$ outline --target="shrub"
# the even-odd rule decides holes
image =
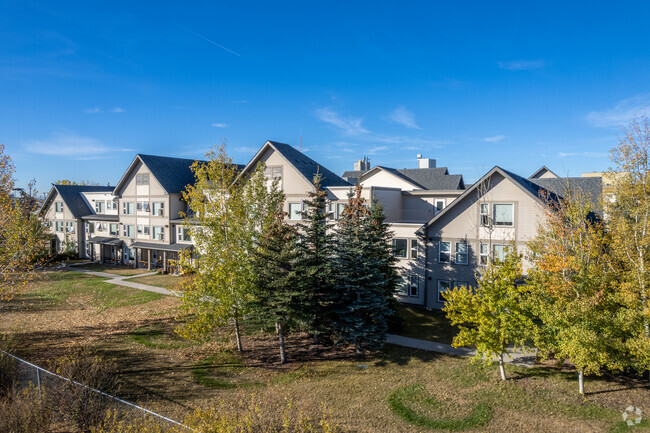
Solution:
[[[0,431],[4,433],[40,433],[48,431],[51,423],[52,415],[52,411],[44,404],[40,397],[37,389],[32,386],[21,390],[17,388],[13,388],[0,399]]]

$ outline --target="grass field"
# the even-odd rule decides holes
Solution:
[[[88,263],[90,264],[77,265],[69,267],[69,269],[74,270],[75,268],[99,272],[103,272],[123,276],[132,276],[150,272],[149,270],[145,269],[129,267],[121,265],[116,266],[114,265],[95,263]]]
[[[158,274],[146,276],[129,278],[128,280],[131,281],[163,288],[170,290],[179,290],[184,277],[168,274]]]
[[[400,319],[399,328],[393,332],[406,337],[443,343],[447,344],[451,344],[453,338],[458,331],[456,327],[451,326],[450,322],[446,317],[444,312],[427,310],[421,307],[414,307],[401,305],[398,309],[397,314]]]
[[[578,396],[576,377],[572,368],[544,364],[530,369],[508,365],[506,369],[511,380],[504,384],[498,380],[498,367],[473,364],[467,359],[392,346],[366,357],[355,357],[352,348],[327,348],[313,345],[307,335],[293,334],[286,338],[290,363],[284,366],[278,364],[277,344],[272,335],[246,333],[243,356],[233,350],[232,330],[225,328],[209,342],[186,342],[174,334],[177,298],[114,288],[99,279],[68,272],[50,274],[32,284],[24,300],[0,305],[0,330],[14,334],[23,343],[18,353],[41,365],[71,347],[82,344],[92,346],[103,356],[115,360],[122,380],[121,396],[178,419],[198,407],[213,406],[219,401],[233,401],[242,399],[281,400],[320,413],[324,408],[331,411],[331,418],[346,430],[360,433],[381,432],[479,431],[496,432],[528,431],[567,432],[650,431],[647,420],[630,430],[622,421],[622,413],[629,404],[641,408],[645,414],[650,414],[650,389],[647,380],[620,376],[587,377],[586,383],[587,397]],[[411,324],[422,323],[427,334],[449,335],[450,330],[439,330],[414,314]],[[114,296],[106,293],[119,289]]]

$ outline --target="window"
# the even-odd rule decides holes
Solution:
[[[289,203],[289,219],[292,220],[301,220],[302,218],[302,203],[298,202],[299,203]]]
[[[411,239],[411,243],[410,256],[411,259],[417,259],[418,255],[418,244],[417,239]]]
[[[133,238],[134,236],[134,225],[125,225],[127,224],[123,225],[123,236],[126,237]]]
[[[106,208],[107,210],[111,210],[113,207],[113,202],[112,200],[108,200],[104,203],[106,204]]]
[[[149,202],[147,201],[138,201],[136,207],[137,210],[139,211],[143,211],[148,212],[150,208],[149,207]]]
[[[498,263],[499,262],[504,261],[507,254],[508,245],[493,244],[492,247],[493,256],[493,260]]]
[[[488,266],[489,254],[489,245],[485,243],[481,243],[480,245],[479,254],[480,260],[480,265],[484,266]]]
[[[106,223],[102,223],[99,222],[95,223],[95,229],[98,231],[105,231],[106,229]]]
[[[137,232],[140,236],[143,232],[143,225],[137,225]]]
[[[134,214],[134,203],[132,202],[123,202],[123,214],[126,215],[130,215]]]
[[[97,214],[101,214],[105,213],[105,202],[103,201],[96,201],[95,204],[95,211]]]
[[[447,280],[438,280],[438,302],[443,304],[446,300],[444,296],[445,292],[449,291],[451,286],[451,282]]]
[[[55,212],[63,212],[63,202],[55,202]]]
[[[56,221],[55,224],[55,231],[58,232],[63,232],[63,222],[61,221]]]
[[[153,239],[156,240],[164,240],[164,227],[158,226],[154,226],[153,229]]]
[[[444,209],[445,205],[445,200],[443,199],[436,199],[435,201],[435,205],[434,214],[438,215],[437,214]]]
[[[153,202],[152,205],[153,215],[156,216],[164,216],[164,202]]]
[[[94,224],[90,222],[86,222],[86,230],[88,233],[89,234],[93,234],[95,230],[95,226]]]
[[[393,255],[396,257],[401,258],[407,258],[407,250],[408,246],[407,239],[401,239],[397,238],[392,240],[393,251]]]
[[[74,233],[75,231],[74,222],[69,222],[69,221],[65,223],[66,227],[66,232],[69,233]]]
[[[446,242],[440,241],[439,244],[439,262],[443,263],[447,263],[450,262],[451,258],[451,242]]]
[[[455,283],[454,281],[453,287],[454,289],[459,288],[463,288],[467,289],[468,288],[468,284],[469,283],[465,282],[456,281]]]
[[[118,224],[116,223],[111,223],[109,228],[110,228],[109,234],[112,235],[117,236],[118,234]]]
[[[189,229],[182,226],[177,226],[177,241],[187,241],[185,242],[191,241],[190,235],[190,231]]]
[[[491,226],[490,222],[489,213],[489,204],[485,203],[481,203],[480,206],[480,225],[485,227],[489,227]]]
[[[136,184],[139,185],[148,185],[149,183],[149,174],[147,173],[143,174],[137,174],[136,177]]]
[[[456,242],[455,247],[456,248],[455,263],[465,265],[469,264],[468,263],[468,250],[467,243],[463,242]]]
[[[418,277],[417,275],[412,275],[409,277],[408,294],[409,296],[413,297],[417,297],[419,292]]]
[[[147,237],[150,233],[150,227],[148,225],[144,225],[143,230],[144,235],[147,235]]]
[[[343,212],[345,208],[346,204],[344,203],[337,203],[336,206],[336,218],[337,220],[340,219],[341,215]]]
[[[514,204],[493,204],[493,224],[496,226],[513,226],[514,217]]]

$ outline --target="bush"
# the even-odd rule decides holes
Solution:
[[[15,361],[10,357],[0,353],[0,396],[5,395],[13,389],[16,378],[16,368]],[[11,353],[15,345],[15,340],[8,334],[0,334],[0,350]]]
[[[39,396],[38,390],[34,386],[20,390],[17,388],[13,388],[0,399],[0,431],[4,433],[40,433],[49,431],[52,417],[52,411],[43,402]]]
[[[77,426],[80,431],[87,432],[93,427],[101,423],[105,418],[112,400],[88,388],[90,388],[114,395],[118,388],[118,381],[114,363],[102,359],[85,348],[80,348],[53,361],[51,367],[57,374],[87,386],[81,386],[68,381],[62,381],[53,386],[48,394],[50,404],[60,413],[66,421]]]

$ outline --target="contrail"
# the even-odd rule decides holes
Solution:
[[[233,54],[237,56],[242,56],[232,50],[231,50],[226,47],[215,42],[183,26],[180,25],[178,26],[190,33],[218,47]]]

